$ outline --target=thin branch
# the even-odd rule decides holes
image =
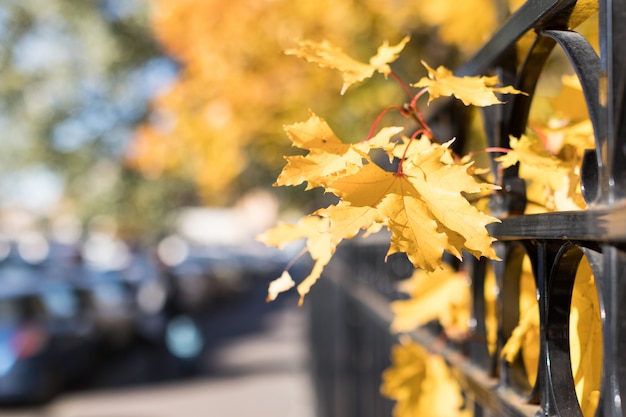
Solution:
[[[369,141],[374,135],[374,133],[376,130],[382,118],[388,111],[393,110],[398,110],[401,114],[405,115],[404,109],[398,106],[391,106],[386,108],[381,112],[380,112],[375,121],[365,141]]]
[[[394,78],[402,88],[410,99],[414,98],[413,97],[413,94],[410,88],[397,74],[392,71],[388,74],[393,78]]]

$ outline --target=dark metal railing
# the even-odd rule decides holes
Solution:
[[[529,0],[515,13],[475,56],[457,71],[457,75],[497,74],[505,84],[513,84],[530,95],[512,97],[507,105],[484,109],[485,131],[490,146],[508,146],[509,134],[518,137],[525,131],[536,86],[548,59],[555,49],[562,49],[581,83],[595,138],[595,148],[587,151],[581,170],[581,185],[588,208],[582,211],[525,215],[525,187],[515,168],[505,171],[502,180],[505,192],[493,198],[492,209],[503,221],[489,226],[490,233],[499,240],[494,244],[502,262],[491,262],[466,257],[463,266],[472,279],[474,338],[438,351],[463,378],[467,396],[473,399],[476,416],[582,416],[572,373],[569,340],[570,313],[575,275],[581,261],[585,257],[593,270],[601,309],[603,355],[599,403],[595,416],[626,416],[623,400],[626,390],[626,320],[626,279],[626,0],[575,1],[571,0]],[[388,331],[391,314],[388,308],[389,300],[396,298],[394,282],[410,274],[410,268],[398,258],[384,264],[386,243],[366,240],[349,244],[314,290],[310,304],[315,376],[320,394],[319,417],[347,417],[390,416],[392,403],[379,395],[380,374],[389,364],[389,350],[395,339]],[[540,337],[538,375],[535,383],[521,382],[523,369],[502,359],[499,352],[518,319],[521,260],[524,256],[530,259],[536,287],[540,321]],[[487,266],[495,272],[498,289],[498,348],[490,353],[486,344],[484,283]],[[571,29],[598,12],[600,48],[599,57],[586,38]],[[449,116],[463,111],[454,102],[437,110],[432,120],[433,126],[462,118]],[[425,346],[432,346],[436,335],[426,327],[411,335]],[[518,40],[529,32],[536,35],[521,61]],[[442,125],[438,127],[450,131],[463,142],[464,125]]]

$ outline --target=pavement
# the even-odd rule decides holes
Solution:
[[[228,308],[229,314],[216,317],[206,323],[208,331],[216,332],[221,325],[223,334],[227,330],[231,332],[227,337],[216,338],[204,360],[207,371],[198,376],[182,380],[162,381],[152,384],[115,386],[110,384],[103,388],[73,391],[62,395],[45,407],[35,408],[0,410],[0,416],[5,417],[247,417],[315,417],[312,384],[308,371],[309,359],[306,338],[306,311],[296,307],[297,299],[290,298],[275,306],[263,306],[264,302],[240,302]],[[251,297],[259,297],[256,291]]]

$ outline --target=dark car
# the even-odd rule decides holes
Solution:
[[[137,309],[135,303],[135,291],[132,285],[123,279],[119,271],[103,271],[82,269],[76,276],[72,282],[81,293],[91,312],[97,335],[101,346],[108,348],[119,349],[129,346],[134,339],[136,331]]]
[[[26,403],[47,401],[67,386],[87,374],[95,357],[93,324],[79,293],[73,286],[63,282],[49,281],[44,278],[37,282],[25,282],[19,286],[8,288],[0,283],[0,404]]]

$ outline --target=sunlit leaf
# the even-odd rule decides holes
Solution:
[[[573,152],[560,152],[555,155],[550,153],[545,149],[544,145],[538,138],[522,135],[521,139],[509,138],[512,151],[495,159],[505,167],[520,163],[520,176],[526,180],[527,186],[527,195],[529,200],[537,205],[544,211],[571,210],[580,210],[586,206],[580,188],[580,166],[582,155],[574,151],[575,147],[569,149]]]
[[[356,60],[347,55],[343,50],[327,41],[317,42],[305,40],[298,43],[298,47],[285,51],[289,55],[294,55],[305,59],[310,62],[316,63],[320,66],[340,70],[343,75],[344,83],[341,92],[342,95],[349,87],[366,79],[371,77],[376,71],[386,75],[390,74],[391,70],[388,64],[396,60],[399,54],[409,40],[409,37],[405,37],[401,42],[394,46],[391,46],[386,42],[378,48],[377,54],[371,57],[368,64],[363,63]]]
[[[470,417],[470,411],[464,408],[464,401],[458,381],[453,377],[449,368],[441,356],[429,353],[421,346],[403,337],[400,344],[393,347],[392,354],[392,365],[383,372],[381,391],[383,395],[396,401],[393,411],[393,417],[411,417],[418,416],[441,417]]]
[[[444,264],[444,268],[431,272],[420,270],[416,270],[411,278],[402,283],[402,291],[408,293],[411,298],[404,300],[392,301],[391,306],[394,317],[391,327],[392,332],[407,332],[435,320],[439,322],[443,327],[447,336],[457,338],[467,334],[469,327],[471,299],[469,281],[464,273],[455,271],[450,267]]]
[[[584,417],[593,417],[599,403],[600,389],[602,374],[603,342],[601,308],[595,283],[595,278],[586,256],[581,262],[575,278],[570,315],[570,330],[569,334],[570,354],[576,393]]]
[[[268,291],[267,301],[271,301],[275,300],[278,295],[283,292],[287,291],[295,286],[295,283],[292,278],[290,274],[285,270],[282,275],[278,278],[272,281],[269,286]]]
[[[290,242],[302,239],[306,239],[306,247],[315,262],[311,272],[297,287],[298,292],[301,296],[300,303],[302,303],[304,297],[309,291],[311,287],[321,275],[323,269],[330,260],[335,251],[338,241],[333,240],[333,236],[329,232],[329,222],[327,218],[314,215],[304,216],[297,224],[282,223],[260,235],[257,239],[269,245],[275,246],[279,248]],[[278,294],[291,288],[286,285],[281,285],[277,284],[268,295],[269,299],[275,298]],[[284,278],[284,274],[280,279],[279,283],[283,283],[288,280]]]
[[[443,96],[454,96],[460,100],[466,105],[472,105],[484,107],[503,103],[496,95],[496,93],[505,94],[526,94],[510,86],[496,87],[500,82],[497,76],[473,76],[455,77],[451,71],[441,65],[436,69],[432,68],[422,60],[422,64],[428,69],[428,77],[424,77],[413,86],[418,87],[428,87],[430,101]]]
[[[539,309],[536,294],[536,288],[529,258],[523,260],[520,281],[519,312],[519,322],[506,342],[501,351],[501,355],[509,362],[513,362],[520,354],[528,380],[531,387],[535,382],[538,370],[540,340],[539,329],[540,324]]]

